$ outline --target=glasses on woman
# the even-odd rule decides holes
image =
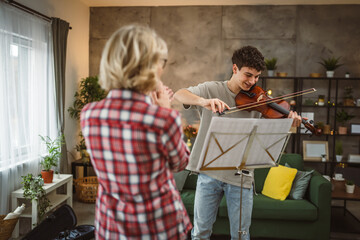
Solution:
[[[169,59],[163,58],[160,59],[164,62],[163,63],[162,68],[164,69],[168,60]]]

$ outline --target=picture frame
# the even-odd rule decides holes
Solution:
[[[325,157],[326,161],[329,161],[329,157],[328,142],[326,141],[303,141],[303,157],[304,161],[322,161],[322,155],[325,154]]]
[[[350,126],[350,134],[355,135],[360,135],[360,123],[351,123]]]

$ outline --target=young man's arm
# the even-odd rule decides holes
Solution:
[[[196,95],[185,89],[179,89],[174,95],[175,99],[183,104],[188,105],[195,105],[203,107],[214,112],[222,112],[226,109],[224,108],[230,109],[228,105],[224,102],[221,100],[216,98],[208,99],[203,98]]]

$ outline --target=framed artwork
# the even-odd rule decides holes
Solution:
[[[354,123],[350,124],[350,133],[354,135],[360,135],[360,123]]]
[[[327,160],[325,161],[329,161],[329,155],[328,146],[328,142],[326,141],[303,141],[303,157],[304,161],[322,161],[322,157],[323,157]]]

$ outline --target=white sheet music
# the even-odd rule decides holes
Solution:
[[[255,128],[256,132],[254,135],[252,144],[248,151],[245,168],[253,168],[269,166],[274,166],[276,161],[280,156],[289,135],[289,131],[294,119],[253,119],[214,117],[211,121],[205,140],[205,142],[197,169],[199,171],[213,170],[210,168],[217,168],[238,167],[242,162],[247,145],[249,145],[249,138],[251,131]]]

